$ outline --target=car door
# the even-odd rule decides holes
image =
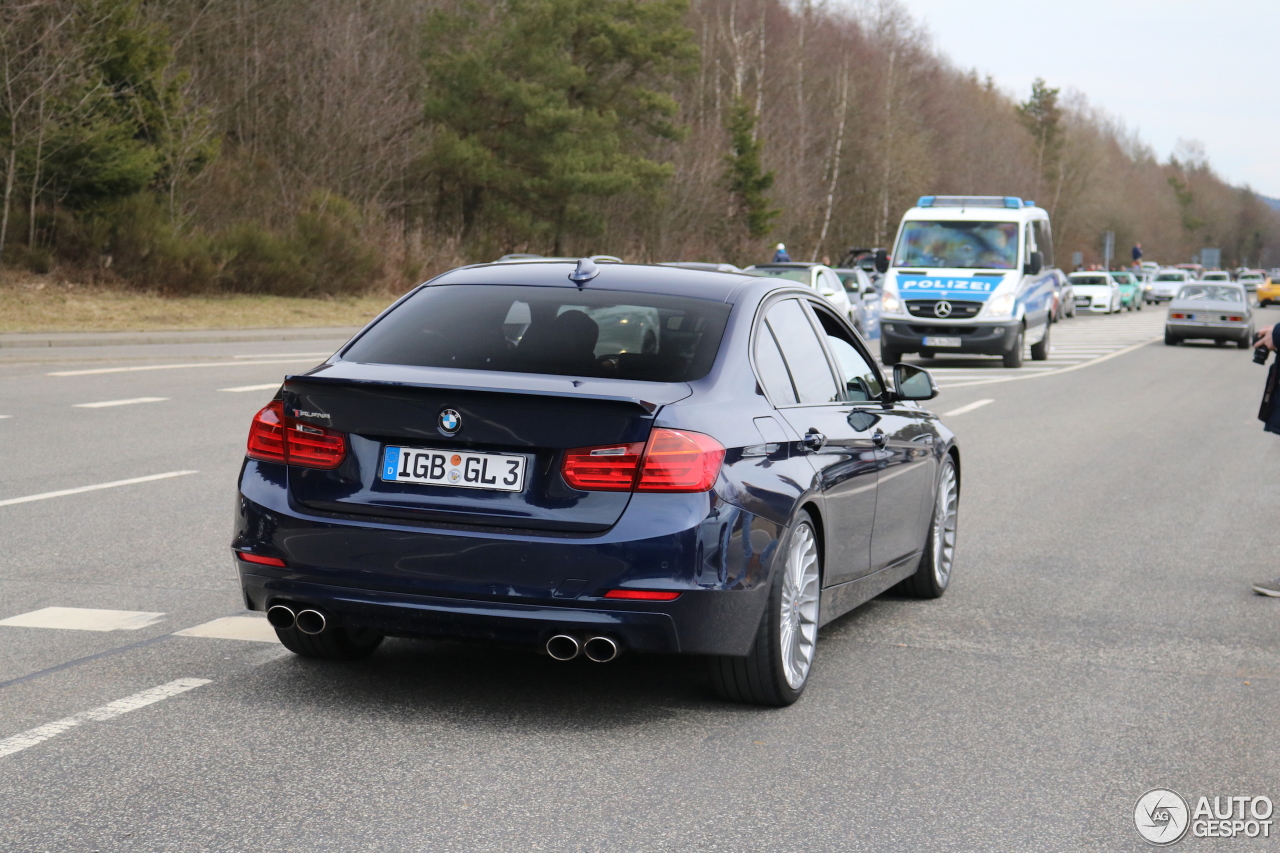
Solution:
[[[767,305],[757,341],[757,363],[761,352],[775,346],[783,358],[794,390],[787,400],[771,400],[781,416],[803,439],[801,447],[812,467],[824,504],[824,587],[863,576],[870,570],[871,540],[874,525],[879,458],[873,435],[874,424],[865,419],[849,420],[853,409],[837,381],[828,351],[807,299],[787,297]]]
[[[911,556],[923,547],[933,502],[932,497],[937,474],[937,460],[934,451],[935,433],[927,424],[927,415],[913,403],[898,400],[892,406],[879,408],[878,434],[873,434],[873,439],[881,445],[875,522],[872,538],[871,570],[879,570]]]

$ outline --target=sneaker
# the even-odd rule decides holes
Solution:
[[[1270,581],[1255,583],[1252,587],[1253,591],[1258,594],[1273,597],[1280,597],[1280,579]]]

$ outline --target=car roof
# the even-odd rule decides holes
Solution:
[[[770,289],[770,279],[747,274],[654,265],[606,263],[598,265],[598,274],[584,285],[586,289],[648,292],[721,301],[732,301],[736,293],[746,287]],[[571,288],[578,286],[567,277],[576,267],[576,262],[531,260],[489,264],[480,264],[454,269],[430,280],[426,285],[467,284],[552,286]]]

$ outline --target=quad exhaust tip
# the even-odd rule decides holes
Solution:
[[[312,609],[306,609],[297,613],[295,620],[295,626],[300,632],[310,635],[318,635],[325,630],[327,623],[325,615],[319,611]]]
[[[566,634],[559,634],[552,637],[547,641],[546,648],[547,654],[554,659],[560,661],[568,661],[574,659],[582,649],[582,645],[576,637]]]
[[[609,637],[601,636],[595,636],[586,640],[583,646],[583,653],[589,660],[599,663],[605,663],[614,660],[618,655],[620,650],[618,644]]]
[[[285,630],[295,627],[296,617],[295,611],[289,606],[277,604],[269,608],[266,614],[269,624],[278,629]]]

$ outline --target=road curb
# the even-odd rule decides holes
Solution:
[[[50,333],[12,333],[0,334],[0,349],[53,348],[95,346],[160,345],[213,343],[268,342],[348,339],[358,331],[362,326],[342,327],[251,330],[203,330],[156,332]]]

